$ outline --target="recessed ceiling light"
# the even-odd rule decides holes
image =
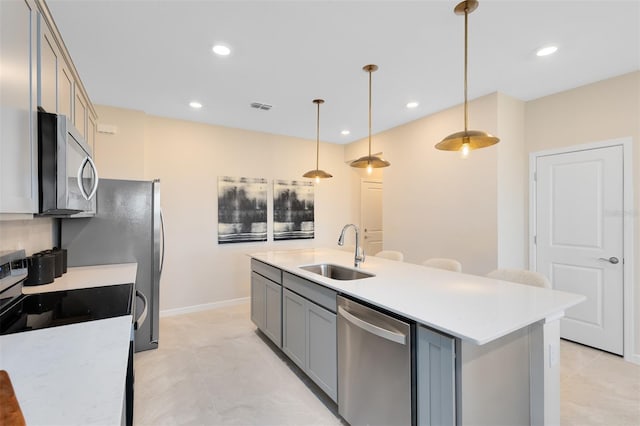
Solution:
[[[342,135],[346,135],[345,136],[350,134],[350,131],[345,129],[346,130],[342,130],[341,133]]]
[[[229,55],[231,51],[229,47],[222,45],[216,45],[214,46],[213,47],[213,52],[221,56],[225,56]]]
[[[558,47],[553,45],[549,45],[541,48],[536,51],[536,55],[540,57],[542,56],[546,56],[550,55],[554,53],[558,50]]]
[[[419,106],[419,103],[414,101],[413,101],[406,104],[406,107],[411,109],[415,108]]]
[[[189,105],[191,108],[198,109],[202,108],[202,104],[196,101],[193,101],[189,103]]]

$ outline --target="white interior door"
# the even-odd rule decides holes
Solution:
[[[363,180],[361,183],[361,228],[363,232],[363,247],[366,255],[373,255],[382,250],[383,244],[382,201],[382,182],[378,181]]]
[[[623,162],[623,146],[611,146],[538,157],[536,161],[536,270],[549,277],[555,289],[581,294],[587,297],[586,301],[567,310],[561,322],[561,337],[618,354],[623,355],[623,237],[624,233]]]

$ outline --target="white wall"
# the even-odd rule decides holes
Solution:
[[[526,205],[527,205],[527,177],[528,163],[525,151],[525,122],[524,117],[525,103],[521,101],[502,94],[498,94],[498,130],[497,134],[501,139],[497,147],[498,152],[497,163],[497,220],[498,226],[497,245],[498,255],[497,267],[502,268],[519,268],[528,269],[527,241],[528,229]]]
[[[339,145],[320,143],[320,167],[335,176],[318,184],[315,193],[315,215],[316,239],[287,242],[249,243],[217,245],[217,177],[226,175],[267,178],[271,183],[275,179],[304,180],[302,174],[315,167],[315,141],[208,125],[145,115],[139,116],[139,112],[121,109],[97,107],[101,122],[117,126],[119,141],[113,142],[111,135],[98,135],[96,152],[104,152],[105,146],[109,147],[110,166],[105,177],[126,179],[139,177],[142,166],[144,179],[160,178],[161,182],[161,200],[166,226],[166,246],[165,267],[161,284],[161,311],[216,303],[249,296],[250,273],[247,253],[267,250],[316,246],[336,247],[336,240],[343,225],[354,220],[352,216],[354,198],[351,192],[351,170],[344,162],[344,148]],[[138,145],[140,135],[144,135],[144,149],[136,148],[133,154],[129,144]],[[118,161],[121,155],[138,156],[134,161]],[[97,157],[99,168],[106,157]],[[269,206],[269,218],[273,214]]]
[[[36,218],[29,220],[22,220],[0,221],[0,251],[11,250],[24,249],[27,256],[39,251],[52,248],[54,243],[53,233],[54,231],[53,223],[54,219],[48,218]]]

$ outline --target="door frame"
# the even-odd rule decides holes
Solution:
[[[623,224],[624,228],[623,237],[623,312],[623,352],[625,360],[640,365],[640,353],[634,353],[635,344],[634,311],[634,264],[635,260],[634,251],[633,195],[632,150],[632,137],[624,137],[615,139],[557,148],[529,153],[529,269],[536,271],[536,250],[535,237],[537,233],[536,200],[537,189],[535,176],[537,160],[539,157],[616,146],[622,146],[623,150]]]

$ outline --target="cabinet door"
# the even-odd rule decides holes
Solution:
[[[251,278],[251,319],[259,328],[264,330],[266,321],[266,286],[264,278],[252,271]]]
[[[301,369],[305,370],[306,354],[306,303],[305,299],[286,289],[283,290],[283,328],[282,349]]]
[[[266,307],[264,332],[274,343],[280,347],[282,346],[281,342],[282,308],[282,287],[279,285],[269,280],[265,280],[266,285],[265,290],[266,298],[265,303]]]
[[[68,117],[73,117],[74,95],[74,80],[70,70],[65,61],[62,59],[59,76],[58,85],[58,109],[59,113]]]
[[[35,57],[37,49],[36,20],[35,5],[30,1],[2,1],[0,17],[0,55],[2,63],[0,77],[0,213],[33,213],[37,211],[37,142],[35,122],[35,110],[36,92],[32,90],[35,82]]]
[[[96,154],[95,145],[97,130],[97,125],[96,120],[90,112],[88,119],[87,134],[86,139],[88,144],[91,150],[91,155],[95,162],[96,159]]]
[[[79,90],[75,90],[74,116],[74,123],[75,127],[79,130],[80,133],[86,140],[87,132],[88,104],[83,94]]]
[[[307,373],[317,385],[335,401],[337,402],[337,350],[336,345],[337,341],[336,316],[335,314],[311,302],[307,302]]]
[[[58,72],[62,59],[59,49],[55,40],[42,16],[40,16],[38,22],[38,30],[39,34],[38,45],[38,106],[40,106],[50,113],[58,113]]]
[[[419,326],[418,331],[417,358],[417,379],[418,383],[417,394],[417,404],[418,424],[422,426],[431,425],[455,425],[455,342],[453,338],[443,335],[425,327]]]

